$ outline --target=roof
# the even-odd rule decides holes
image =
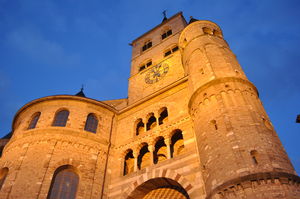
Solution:
[[[1,138],[2,139],[10,139],[12,136],[12,131],[10,132]]]
[[[163,18],[165,19],[161,22],[163,23],[161,23],[148,31],[137,38],[130,43],[132,44],[138,40],[151,32],[156,29],[167,23],[171,20],[177,17],[178,16],[182,16],[183,19],[185,20],[185,19],[182,14],[182,12],[179,12],[177,13],[171,17],[167,19]]]
[[[191,15],[189,23],[190,24],[194,22],[198,21],[200,20],[193,18]]]
[[[81,88],[81,90],[76,94],[75,95],[75,96],[86,97],[83,91],[83,88]]]

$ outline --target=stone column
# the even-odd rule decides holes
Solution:
[[[171,159],[171,148],[170,143],[171,145],[171,140],[169,137],[164,140],[167,147],[167,159]]]
[[[147,120],[145,123],[142,119],[142,121],[144,125],[144,132],[148,131],[147,130]]]
[[[154,116],[156,119],[156,124],[157,122],[156,127],[159,127],[159,115],[158,117],[155,113]]]
[[[154,154],[153,153],[154,149],[154,145],[148,145],[148,149],[150,153],[150,166],[154,164]]]
[[[135,173],[138,169],[138,156],[137,152],[133,152],[134,158],[134,171]]]

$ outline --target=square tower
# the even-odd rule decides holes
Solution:
[[[182,14],[182,12],[180,12],[170,18],[165,20],[160,24],[136,39],[131,43],[132,47],[131,74],[130,72],[128,93],[129,105],[141,99],[146,97],[184,77],[184,72],[181,61],[181,55],[178,46],[178,42],[181,31],[188,25]]]

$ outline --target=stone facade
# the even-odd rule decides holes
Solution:
[[[221,29],[214,22],[192,19],[188,24],[179,12],[132,42],[132,61],[129,82],[128,99],[101,101],[90,99],[80,95],[63,95],[40,98],[25,105],[17,113],[13,122],[13,134],[7,144],[7,139],[2,140],[1,145],[5,145],[0,162],[0,198],[13,198],[17,199],[32,198],[70,198],[65,195],[60,197],[48,196],[55,185],[56,174],[63,165],[78,176],[78,185],[72,185],[78,199],[94,199],[98,198],[117,199],[161,198],[222,199],[269,199],[273,198],[288,199],[300,199],[300,181],[259,99],[257,89],[247,78],[223,37]],[[54,126],[54,121],[61,110],[69,111],[66,123],[61,126]],[[94,132],[87,128],[88,118],[92,113],[95,126]]]

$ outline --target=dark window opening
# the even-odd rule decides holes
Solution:
[[[166,51],[165,51],[164,55],[165,57],[175,52],[179,49],[178,46],[174,46],[173,48],[169,49]]]
[[[3,149],[4,151],[4,146],[1,146],[0,149],[0,157],[2,157]]]
[[[217,121],[216,120],[212,120],[211,122],[210,120],[211,125],[213,126],[215,130],[219,130],[218,129]]]
[[[176,130],[172,137],[171,138],[171,147],[170,145],[171,151],[171,157],[174,157],[178,155],[183,152],[184,147],[182,131],[180,130]]]
[[[172,30],[169,30],[165,32],[161,35],[162,37],[162,39],[164,39],[171,35],[172,35]]]
[[[214,127],[216,131],[217,129],[218,131],[218,127],[216,121],[216,120],[212,120],[211,123]]]
[[[36,126],[39,119],[41,113],[39,112],[37,113],[35,113],[31,120],[29,125],[28,128],[29,129],[34,129]]]
[[[3,167],[0,171],[0,191],[4,183],[8,173],[9,170],[6,166],[4,169]]]
[[[68,165],[65,165],[60,167],[55,171],[51,184],[47,198],[48,199],[58,199],[56,198],[63,199],[75,199],[76,197],[77,188],[79,183],[79,177],[74,171],[72,166]]]
[[[172,52],[175,52],[179,49],[178,46],[175,46],[172,50]]]
[[[146,42],[142,48],[142,51],[144,51],[152,47],[152,43],[153,42],[150,41]]]
[[[171,54],[172,53],[171,50],[169,50],[166,52],[165,53],[164,55],[165,57]]]
[[[87,120],[86,121],[84,130],[91,132],[96,133],[98,125],[98,120],[94,114],[90,114],[87,116]]]
[[[144,122],[143,124],[142,119],[139,119],[139,121],[136,126],[136,135],[139,135],[141,131],[142,133],[144,130]]]
[[[67,120],[69,115],[69,111],[65,110],[63,110],[61,111],[57,113],[56,113],[54,121],[52,125],[53,126],[58,126],[62,127],[66,126]]]
[[[141,67],[140,65],[139,71],[141,71],[145,69],[146,67],[147,66],[143,65]]]
[[[159,121],[159,125],[163,124],[167,119],[168,117],[168,112],[166,108],[160,113]]]
[[[157,164],[157,163],[166,159],[167,159],[167,148],[163,137],[162,137],[156,142],[155,146],[154,157],[154,163]]]
[[[139,71],[141,71],[152,65],[152,60],[150,60],[145,64],[144,64],[139,67]]]
[[[152,61],[150,61],[145,65],[148,67],[152,65]]]
[[[140,152],[138,158],[138,169],[141,169],[149,165],[151,160],[149,159],[150,155],[150,153],[148,149],[148,145],[147,144],[143,146],[140,150]]]
[[[256,150],[252,150],[250,153],[250,156],[251,154],[253,164],[257,165],[258,163],[258,162],[257,158],[258,154]]]
[[[154,115],[152,115],[148,120],[148,121],[146,125],[146,130],[148,130],[153,129],[156,125],[156,119]]]
[[[132,172],[133,172],[134,168],[134,160],[133,151],[130,149],[128,153],[126,154],[124,162],[124,169],[123,174],[124,176]]]

